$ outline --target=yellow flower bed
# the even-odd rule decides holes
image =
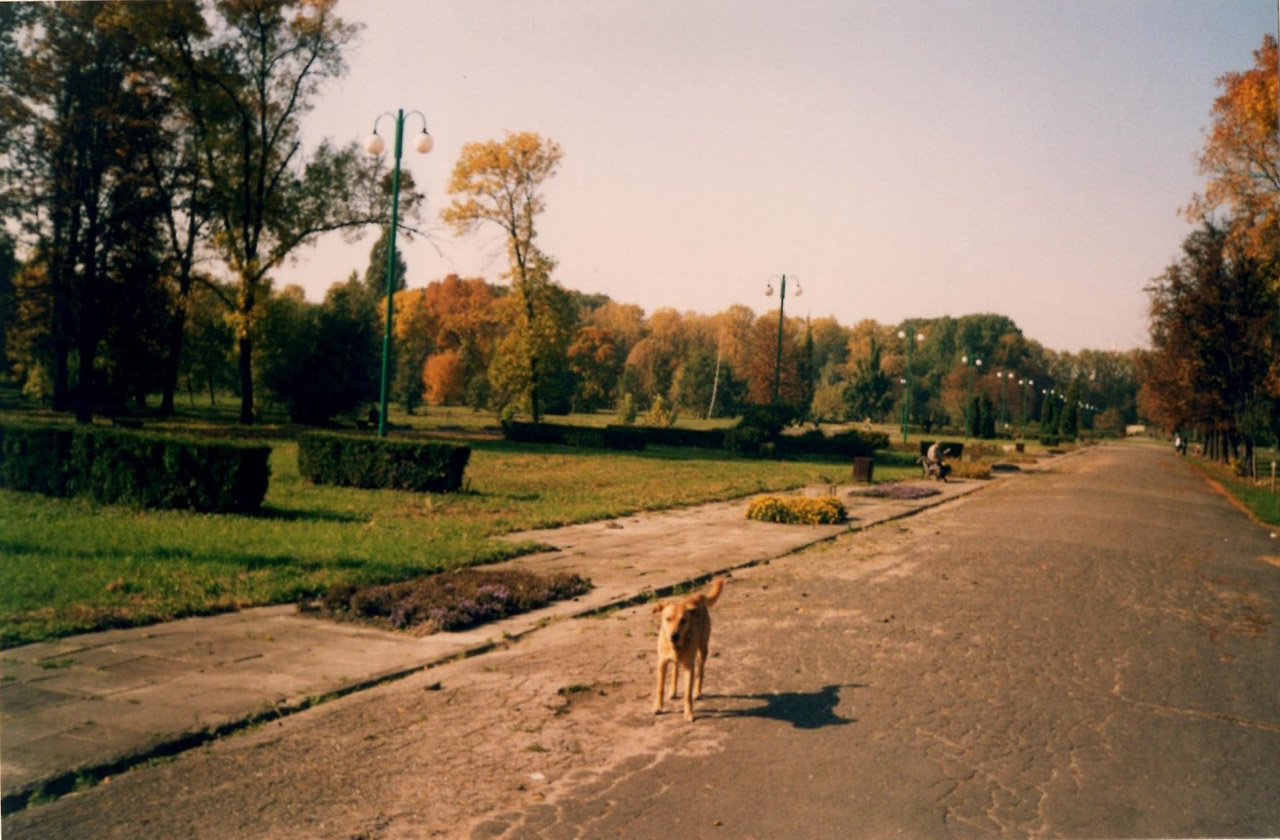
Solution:
[[[844,506],[835,496],[828,495],[819,497],[791,497],[763,496],[755,498],[749,505],[747,511],[747,519],[792,524],[837,524],[847,519],[847,512]]]

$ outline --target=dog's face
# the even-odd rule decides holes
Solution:
[[[661,612],[660,637],[670,642],[672,646],[678,649],[688,637],[691,624],[693,611],[695,607],[686,603],[660,604],[655,606],[655,612]]]

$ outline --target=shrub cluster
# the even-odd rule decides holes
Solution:
[[[56,496],[87,495],[104,504],[122,504],[148,508],[183,509],[220,513],[257,512],[267,491],[270,447],[198,441],[162,435],[87,427],[0,425],[0,486]]]
[[[781,436],[776,439],[774,451],[777,456],[782,457],[815,456],[845,459],[872,456],[877,448],[886,449],[889,445],[888,435],[882,432],[860,432],[856,430],[849,430],[827,437],[819,430],[812,430],[800,436]]]
[[[332,615],[366,620],[400,629],[419,628],[427,632],[463,630],[487,622],[539,608],[555,601],[573,598],[591,590],[591,582],[578,575],[563,573],[543,577],[521,570],[487,571],[466,569],[399,583],[359,587],[349,584],[333,586],[323,600],[323,605]]]
[[[507,419],[502,422],[504,436],[509,440],[526,443],[567,445],[576,447],[636,451],[644,449],[646,444],[645,438],[638,427],[622,425],[610,425],[603,428],[539,422],[524,422]]]
[[[839,524],[847,518],[847,512],[843,504],[834,496],[827,495],[819,497],[789,497],[767,496],[758,497],[749,504],[746,518],[761,521],[794,524]]]
[[[298,437],[298,462],[300,474],[314,483],[356,487],[366,489],[393,489],[423,492],[450,492],[460,489],[471,451],[469,445],[438,442],[387,440],[383,438],[325,433],[305,433]]]
[[[978,461],[960,460],[949,462],[952,468],[950,478],[988,479],[992,477],[992,468],[990,462]]]

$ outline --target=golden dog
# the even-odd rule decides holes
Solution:
[[[668,665],[674,665],[670,698],[677,698],[680,672],[684,670],[687,674],[684,699],[684,718],[693,722],[693,699],[702,697],[702,687],[711,629],[711,622],[708,607],[716,603],[725,582],[724,578],[717,578],[706,593],[700,593],[678,603],[659,603],[654,606],[653,613],[662,613],[657,646],[658,658],[654,707],[654,714],[659,714],[662,709]]]

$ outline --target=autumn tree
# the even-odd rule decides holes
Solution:
[[[464,361],[456,348],[430,354],[422,368],[422,380],[427,401],[434,405],[444,405],[460,402],[464,395],[466,384],[466,371]]]
[[[1183,257],[1149,287],[1151,348],[1146,369],[1147,407],[1160,409],[1166,422],[1196,424],[1210,440],[1212,454],[1223,459],[1238,454],[1239,443],[1245,443],[1247,461],[1259,431],[1259,418],[1270,417],[1274,403],[1267,391],[1280,350],[1280,309],[1273,291],[1275,280],[1273,265],[1253,257],[1246,243],[1232,239],[1226,231],[1207,222],[1185,240]]]
[[[407,413],[412,414],[422,401],[424,390],[423,368],[435,345],[435,337],[438,327],[438,320],[428,308],[425,289],[400,290],[394,294],[393,305],[391,397],[401,403]],[[379,299],[385,299],[379,288],[370,288],[370,274],[366,271],[365,284],[371,295]]]
[[[591,411],[614,405],[614,395],[621,367],[617,355],[617,349],[614,337],[608,328],[588,324],[579,327],[568,349],[569,366],[575,377],[574,411]]]
[[[430,282],[424,290],[423,299],[426,313],[434,325],[432,352],[456,351],[463,368],[465,380],[463,399],[465,404],[474,408],[489,406],[491,391],[488,376],[492,357],[502,329],[502,317],[498,301],[505,287],[493,287],[480,278],[464,279],[451,273],[441,280]]]
[[[801,410],[807,406],[807,382],[803,381],[802,342],[800,323],[797,319],[784,319],[781,342],[781,363],[778,363],[779,341],[778,313],[766,313],[754,322],[750,336],[750,351],[744,372],[748,387],[748,401],[755,404],[775,403],[775,381],[778,385],[777,400]]]
[[[464,145],[447,190],[453,201],[441,212],[441,218],[459,235],[469,235],[490,224],[502,231],[509,263],[507,276],[517,305],[512,313],[512,334],[502,341],[502,352],[517,355],[498,364],[509,396],[508,388],[523,382],[523,398],[536,422],[541,417],[547,382],[558,374],[555,361],[564,358],[570,333],[563,329],[563,311],[556,308],[561,298],[551,289],[554,260],[537,245],[537,219],[545,211],[544,184],[557,170],[563,154],[559,145],[532,132],[508,133],[503,141],[472,142]]]
[[[1222,92],[1212,106],[1213,123],[1199,158],[1200,171],[1209,178],[1204,193],[1195,195],[1185,212],[1192,221],[1202,222],[1210,218],[1216,209],[1226,208],[1233,222],[1230,232],[1254,259],[1274,262],[1280,254],[1280,138],[1277,115],[1278,77],[1276,39],[1268,33],[1254,56],[1254,67],[1246,71],[1226,73],[1217,80]]]

